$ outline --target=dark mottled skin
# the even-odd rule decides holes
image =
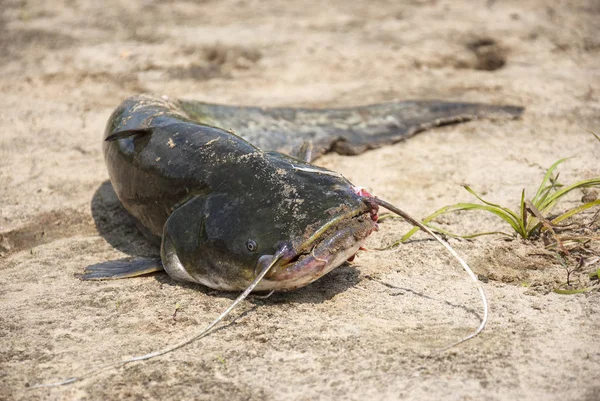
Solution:
[[[468,121],[480,118],[516,118],[524,111],[522,107],[436,101],[405,101],[339,109],[268,108],[228,106],[181,100],[179,104],[182,110],[192,118],[227,130],[231,130],[259,148],[291,154],[305,141],[312,141],[314,146],[313,160],[323,154],[331,151],[346,155],[356,155],[368,150],[403,140],[421,131],[443,125]]]
[[[311,140],[315,147],[314,157],[331,150],[353,154],[399,140],[428,127],[480,117],[515,117],[522,109],[513,107],[433,102],[403,102],[336,110],[278,109],[244,108],[166,99],[148,96],[138,96],[126,100],[114,111],[107,126],[104,145],[105,158],[111,180],[118,197],[146,234],[163,240],[163,264],[170,274],[165,248],[174,254],[194,280],[219,289],[244,289],[253,280],[259,256],[274,254],[282,243],[290,244],[295,253],[289,257],[308,253],[320,241],[326,228],[334,223],[343,228],[343,222],[355,219],[348,234],[354,242],[361,241],[373,230],[372,206],[353,191],[351,183],[338,174],[302,161],[280,152],[290,152],[304,141]],[[291,289],[314,280],[317,276],[307,282],[267,285],[262,288]],[[251,239],[257,243],[257,249],[249,251],[246,242]],[[344,248],[348,242],[331,241],[331,246]]]

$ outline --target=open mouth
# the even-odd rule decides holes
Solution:
[[[332,226],[327,228],[305,251],[298,254],[284,264],[273,267],[259,286],[264,289],[291,290],[305,285],[321,277],[354,256],[369,235],[378,228],[369,212],[349,218],[342,219]]]

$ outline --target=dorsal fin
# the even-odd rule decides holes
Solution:
[[[112,134],[105,138],[105,141],[109,142],[117,140],[134,136],[140,136],[149,134],[152,132],[152,128],[137,128],[135,129],[124,130],[113,132]]]

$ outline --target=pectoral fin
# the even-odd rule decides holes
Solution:
[[[118,279],[135,277],[164,270],[160,258],[147,258],[135,257],[133,258],[127,258],[109,261],[100,263],[86,267],[84,273],[80,278],[83,280],[101,280]]]
[[[188,267],[193,264],[195,268],[202,268],[197,264],[198,258],[199,247],[202,241],[202,231],[205,218],[205,199],[200,196],[195,196],[182,205],[175,209],[168,219],[165,225],[162,238],[161,255],[165,270],[173,278],[183,281],[198,282],[188,271]]]

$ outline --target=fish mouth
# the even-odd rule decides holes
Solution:
[[[369,235],[378,229],[371,212],[363,213],[350,217],[344,216],[334,220],[315,233],[298,248],[303,251],[291,254],[283,263],[274,265],[256,289],[260,290],[274,290],[283,291],[292,290],[306,285],[318,279],[354,256]],[[259,260],[257,267],[269,262],[273,255],[263,255]]]

